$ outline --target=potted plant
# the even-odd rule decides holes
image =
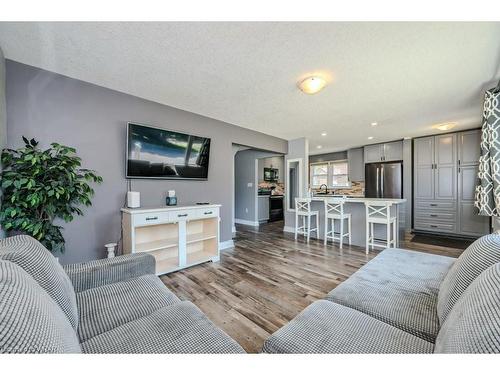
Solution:
[[[66,222],[72,221],[75,215],[83,215],[80,205],[90,206],[94,191],[88,183],[101,183],[103,179],[92,170],[81,168],[81,159],[77,156],[74,148],[54,143],[46,150],[38,149],[38,142],[34,139],[29,140],[23,136],[24,147],[16,150],[10,149],[3,149],[1,156],[1,161],[3,165],[0,182],[3,193],[2,203],[0,209],[0,223],[5,231],[12,233],[22,233],[30,235],[37,239],[48,249],[54,252],[59,251],[64,252],[65,241],[61,231],[62,227],[54,224],[55,219],[62,219]]]

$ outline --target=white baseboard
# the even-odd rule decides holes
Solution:
[[[295,229],[294,227],[284,226],[283,231],[286,232],[295,233]]]
[[[251,221],[240,219],[235,219],[235,223],[245,225],[257,227],[259,226],[259,222],[255,221]]]
[[[220,251],[235,247],[234,246],[234,242],[233,240],[229,240],[227,241],[219,242],[219,249]]]

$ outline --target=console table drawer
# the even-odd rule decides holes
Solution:
[[[218,208],[207,208],[205,209],[197,209],[195,215],[198,218],[204,218],[217,217],[219,216],[219,212]]]
[[[147,213],[137,214],[133,215],[134,226],[155,225],[154,224],[164,223],[172,221],[168,212],[155,212],[153,213]]]
[[[175,211],[170,212],[170,217],[171,221],[187,220],[191,220],[197,218],[196,211],[198,210],[192,209],[191,210]]]

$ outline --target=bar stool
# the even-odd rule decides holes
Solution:
[[[308,243],[310,238],[310,233],[315,231],[318,239],[319,237],[319,211],[311,211],[311,198],[295,198],[295,239],[297,239],[297,235],[301,234],[306,236]],[[316,227],[311,229],[311,217],[316,216]],[[302,217],[302,226],[299,226],[299,217]],[[307,226],[305,225],[307,220]]]
[[[388,202],[372,201],[365,201],[366,213],[366,254],[368,254],[370,245],[374,250],[374,247],[379,247],[383,248],[396,247],[397,229],[397,217],[391,214],[391,209],[392,203]],[[387,238],[385,243],[375,243],[374,224],[379,224],[386,225],[386,233]],[[391,236],[391,224],[392,226],[392,239]]]
[[[340,250],[343,247],[344,237],[348,237],[349,246],[351,243],[351,214],[349,213],[346,214],[344,211],[345,198],[328,198],[324,200],[325,210],[325,221],[324,242],[325,246],[330,238],[333,241],[338,240],[340,244]],[[339,220],[340,231],[338,232],[338,236],[335,236],[335,220]],[[344,233],[344,221],[347,220],[348,233]],[[328,230],[329,224],[331,222],[331,230]]]

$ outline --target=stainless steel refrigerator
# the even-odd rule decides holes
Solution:
[[[365,197],[370,198],[402,198],[402,183],[403,169],[402,162],[388,162],[386,163],[371,163],[365,165]]]

